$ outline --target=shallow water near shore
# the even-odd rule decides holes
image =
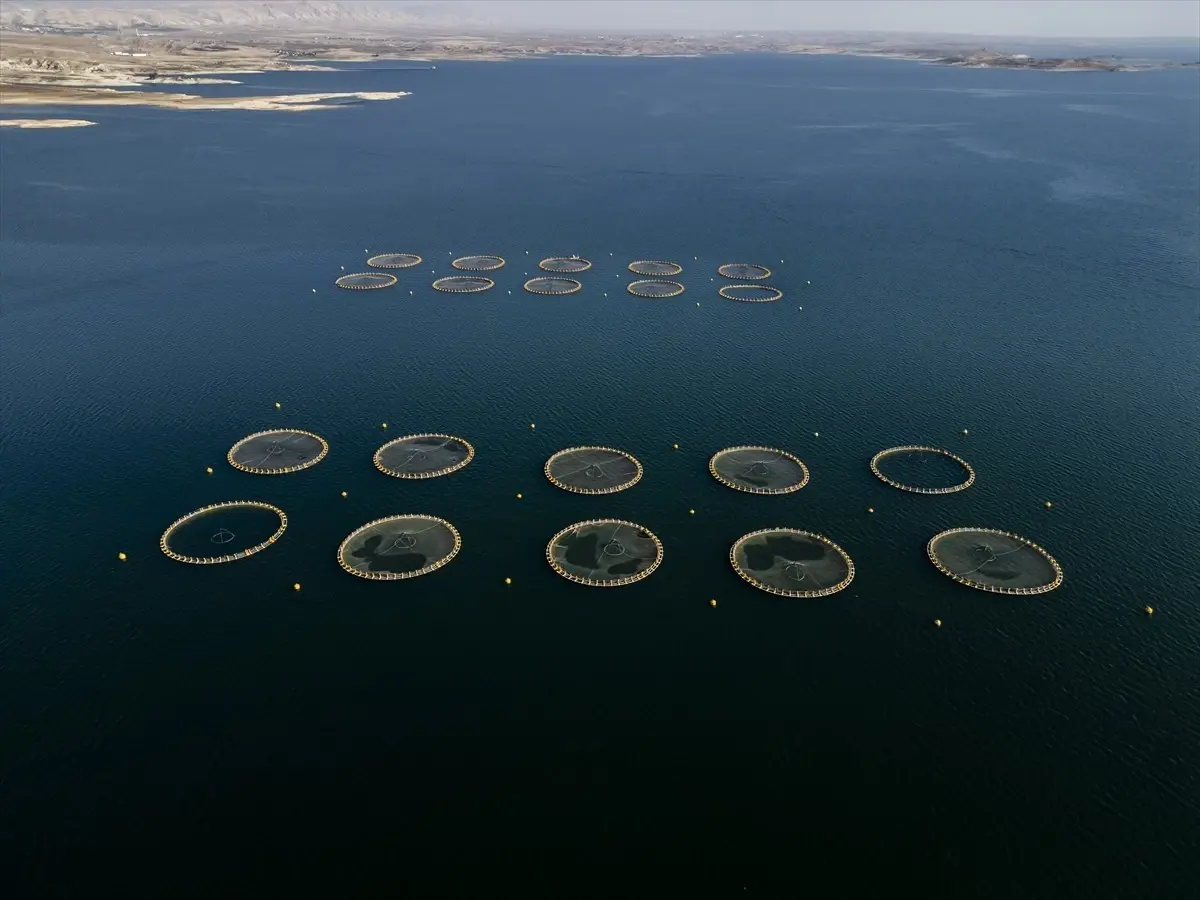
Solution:
[[[897,893],[920,882],[969,897],[1175,896],[1195,881],[1200,662],[1197,309],[1200,92],[1196,71],[1086,74],[961,70],[868,58],[742,56],[704,59],[571,59],[239,76],[245,84],[188,86],[201,95],[408,90],[404,99],[305,113],[88,108],[94,127],[0,133],[0,423],[7,587],[2,605],[3,834],[46,888],[79,853],[134,846],[179,859],[217,842],[231,851],[205,861],[212,878],[238,876],[242,849],[286,857],[307,846],[355,847],[362,860],[347,883],[383,873],[378,857],[444,865],[675,862],[750,886],[828,875]],[[925,542],[955,525],[1007,529],[1043,545],[1064,567],[1062,587],[1038,597],[998,597],[959,586],[930,565]],[[775,598],[739,580],[728,554],[738,536],[775,526],[826,534],[853,558],[856,577],[845,591],[815,601]],[[338,567],[337,545],[362,523],[400,512],[442,516],[461,532],[462,550],[445,568],[409,581],[365,581]],[[573,585],[546,564],[546,541],[571,522],[602,517],[639,522],[663,541],[663,563],[645,581],[612,590]],[[243,498],[285,509],[289,527],[274,547],[228,565],[183,566],[158,551],[160,533],[188,510]],[[971,462],[977,483],[944,497],[907,494],[880,483],[867,464],[877,450],[910,443],[946,447]],[[760,497],[725,488],[707,472],[712,453],[742,443],[782,448],[805,461],[812,481],[793,494]],[[580,443],[622,448],[641,461],[644,478],[622,493],[587,497],[554,488],[541,469],[553,452]],[[268,428],[305,428],[330,443],[322,463],[289,476],[259,477],[232,469],[224,456],[237,439]],[[389,479],[371,461],[386,440],[419,431],[460,435],[477,450],[470,465],[441,479]],[[575,254],[594,261],[576,294],[540,297],[521,290],[541,258]],[[744,304],[717,296],[723,262],[766,264],[782,301]],[[387,290],[339,291],[333,279],[388,251],[425,257]],[[438,294],[429,285],[469,253],[506,257],[486,294]],[[626,293],[633,259],[678,260],[683,295],[654,301]]]

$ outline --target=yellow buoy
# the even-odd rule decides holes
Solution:
[[[518,500],[523,498],[523,494],[519,492],[515,495]]]
[[[689,513],[690,515],[694,515],[695,514],[695,510],[693,509],[689,509]]]
[[[293,586],[294,591],[298,591],[302,588],[301,587],[300,583],[294,583]]]
[[[347,492],[342,490],[341,495],[344,498],[348,496]]]
[[[281,404],[280,402],[276,402],[274,407],[278,409],[281,408]]]
[[[382,428],[385,429],[389,428],[388,427],[388,423],[387,422],[383,422],[382,424]]]
[[[119,552],[118,554],[118,558],[120,561],[124,561],[128,558],[124,552]]]
[[[1154,608],[1150,606],[1146,606],[1144,609],[1145,615],[1154,615]],[[124,558],[124,554],[120,554],[121,558]]]
[[[934,619],[934,623],[936,627],[941,627],[942,625],[942,620],[938,619]]]
[[[206,467],[206,473],[210,475],[214,473],[212,467]]]
[[[511,585],[512,581],[511,577],[506,577],[504,580],[506,585]]]
[[[679,445],[677,443],[673,444],[673,450],[677,450],[679,449]]]
[[[718,602],[714,599],[710,599],[710,606],[712,607],[716,607]]]
[[[531,423],[530,426],[531,429],[535,429],[535,427],[536,427],[534,423]]]
[[[874,511],[874,509],[869,507],[867,510],[868,513],[873,513]]]
[[[1044,505],[1046,506],[1044,507],[1048,509],[1052,508],[1052,504],[1050,501],[1046,501]]]

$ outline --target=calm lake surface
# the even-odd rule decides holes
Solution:
[[[304,114],[58,108],[49,114],[96,120],[95,128],[0,135],[0,442],[5,586],[0,604],[0,835],[34,895],[98,884],[90,864],[136,856],[182,880],[273,887],[336,858],[346,892],[416,877],[429,866],[465,883],[492,865],[535,884],[564,864],[589,864],[618,879],[608,897],[639,894],[635,865],[678,866],[679,877],[732,896],[899,894],[919,886],[953,897],[1185,897],[1199,879],[1200,655],[1199,79],[1194,69],[1111,75],[959,70],[877,59],[749,56],[705,59],[572,59],[244,76],[245,85],[183,88],[213,94],[412,90],[407,99]],[[960,524],[1011,530],[1046,546],[1066,571],[1060,589],[1038,597],[993,596],[957,585],[928,563],[925,542]],[[733,540],[770,525],[825,533],[853,557],[858,573],[846,591],[820,600],[781,600],[745,585],[728,564]],[[430,513],[455,523],[464,547],[449,566],[411,582],[366,582],[341,571],[334,550],[357,525],[394,513]],[[546,565],[545,542],[571,521],[629,518],[660,536],[664,563],[648,580],[611,592],[569,584]],[[227,566],[182,566],[159,552],[159,534],[190,509],[237,498],[279,505],[290,521],[277,546]],[[905,443],[942,445],[972,462],[979,479],[967,492],[931,498],[888,489],[866,466],[877,449]],[[763,443],[801,456],[813,477],[797,494],[762,498],[725,489],[706,470],[718,448]],[[628,449],[646,468],[634,489],[596,498],[557,491],[541,472],[554,450],[592,443]],[[472,464],[446,478],[404,482],[378,473],[371,453],[388,438],[415,432],[460,434],[477,448]],[[319,466],[275,479],[237,472],[223,458],[236,439],[273,426],[314,430],[331,445]],[[771,265],[783,301],[743,305],[716,296],[715,267],[736,260]],[[520,290],[541,257],[572,253],[595,261],[579,294],[544,298]],[[426,259],[388,291],[338,291],[334,277],[363,269],[367,252],[413,251]],[[428,284],[470,252],[507,256],[490,294],[439,295]],[[625,293],[631,259],[680,260],[685,294],[656,302]]]

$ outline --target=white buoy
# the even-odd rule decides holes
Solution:
[[[312,289],[313,294],[314,293],[317,293],[317,291],[316,289]]]

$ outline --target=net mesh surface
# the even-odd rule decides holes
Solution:
[[[771,286],[754,284],[736,284],[722,286],[718,292],[723,298],[745,302],[772,302],[781,299],[783,295],[781,291]]]
[[[833,594],[845,588],[854,577],[854,566],[849,556],[837,545],[820,535],[793,529],[766,529],[743,536],[733,546],[730,553],[731,562],[738,575],[755,587],[776,595],[792,597],[818,597]]]
[[[939,533],[930,540],[927,549],[931,561],[944,574],[965,585],[989,592],[1011,594],[1039,594],[1055,589],[1063,581],[1063,573],[1058,563],[1045,549],[1018,535],[998,530],[971,528],[958,528]]]
[[[436,280],[431,284],[435,290],[453,293],[472,293],[486,291],[494,287],[494,282],[490,279],[479,276],[448,276]]]
[[[629,263],[628,270],[636,274],[651,276],[672,276],[680,274],[683,270],[681,265],[672,261],[654,260],[640,260]]]
[[[539,261],[539,268],[545,271],[560,273],[576,273],[585,271],[591,268],[592,262],[578,257],[553,257]]]
[[[504,266],[506,261],[503,257],[492,255],[473,255],[454,259],[451,264],[456,269],[471,271],[490,271],[498,269]]]
[[[160,548],[169,557],[178,561],[197,564],[224,563],[246,558],[271,546],[283,533],[287,526],[287,518],[283,511],[269,504],[256,501],[229,501],[204,507],[187,514],[170,525],[160,539]]]
[[[341,276],[335,282],[338,287],[346,289],[363,290],[386,288],[394,285],[398,282],[395,276],[384,272],[368,272],[364,273],[352,273]]]
[[[468,442],[455,436],[440,434],[421,434],[401,437],[387,443],[378,449],[374,456],[374,464],[384,473],[398,478],[419,479],[435,477],[448,474],[464,467],[473,459],[474,449]]]
[[[393,580],[410,578],[429,573],[448,563],[459,551],[461,542],[458,532],[449,522],[433,516],[414,514],[404,514],[377,520],[355,530],[343,541],[338,550],[338,561],[344,570],[359,577],[377,580]]]
[[[227,461],[239,470],[256,474],[283,474],[303,470],[321,461],[328,451],[328,445],[319,435],[296,429],[278,429],[259,432],[248,436],[236,442],[227,454]]]
[[[554,536],[546,548],[547,560],[559,575],[577,583],[605,587],[626,585],[648,577],[660,564],[662,557],[662,544],[655,535],[641,526],[631,522],[605,519],[581,522],[567,527]]]
[[[559,277],[538,277],[528,280],[524,285],[525,290],[532,293],[546,295],[563,295],[578,292],[582,287],[582,283],[574,279]]]
[[[678,282],[658,280],[643,280],[630,283],[627,288],[630,293],[640,297],[655,298],[664,298],[671,297],[681,294],[684,290],[684,286]]]
[[[772,270],[765,266],[745,263],[731,263],[720,266],[717,271],[721,275],[727,278],[748,281],[765,279],[771,276]]]
[[[594,494],[612,493],[631,487],[642,477],[642,468],[637,459],[621,450],[603,447],[590,446],[570,448],[560,451],[549,458],[545,465],[545,474],[552,483],[565,490],[577,493]]]
[[[945,449],[915,445],[907,445],[879,451],[872,459],[870,465],[873,473],[890,486],[913,493],[938,494],[951,493],[964,490],[972,485],[975,479],[974,471],[967,461]]]
[[[797,457],[778,449],[759,446],[739,446],[721,450],[711,458],[709,466],[711,474],[719,481],[732,488],[750,493],[773,494],[789,493],[800,489],[806,485],[809,479],[809,473],[804,463]]]
[[[367,265],[379,268],[396,269],[409,268],[418,265],[422,262],[422,257],[412,253],[386,253],[370,257],[367,261]]]

